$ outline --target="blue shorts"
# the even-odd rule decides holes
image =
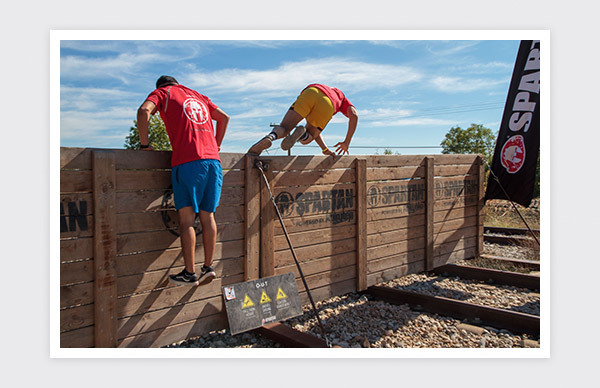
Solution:
[[[219,161],[214,159],[202,159],[174,166],[172,170],[172,182],[175,208],[178,210],[185,207],[192,206],[196,214],[201,210],[212,213],[214,213],[219,203],[223,179],[222,167]]]

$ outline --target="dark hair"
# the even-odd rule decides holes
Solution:
[[[178,84],[177,80],[174,77],[163,75],[156,81],[156,87],[157,89],[164,86],[171,85],[176,85]]]

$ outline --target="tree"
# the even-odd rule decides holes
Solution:
[[[443,154],[482,154],[490,165],[494,150],[496,137],[489,128],[486,128],[479,124],[472,124],[469,128],[463,129],[458,126],[451,128],[449,132],[445,135],[445,139],[440,143]]]
[[[169,151],[172,149],[166,130],[164,123],[159,115],[153,115],[150,120],[149,125],[149,142],[152,146],[154,150]],[[139,133],[137,126],[137,120],[134,120],[134,126],[130,127],[130,131],[125,140],[125,144],[124,145],[126,149],[138,149],[140,144]]]

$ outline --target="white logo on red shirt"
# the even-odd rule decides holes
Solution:
[[[209,117],[207,109],[205,105],[200,101],[194,98],[188,98],[183,105],[183,109],[185,114],[193,123],[198,124],[203,124],[207,122]]]
[[[506,168],[507,172],[513,174],[519,171],[523,165],[525,160],[525,150],[524,139],[522,135],[515,135],[508,139],[504,145],[502,149],[501,156],[501,161],[502,165]]]

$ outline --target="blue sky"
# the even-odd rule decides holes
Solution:
[[[301,90],[309,83],[322,83],[340,88],[359,111],[359,124],[350,146],[350,154],[382,154],[386,147],[399,154],[424,154],[439,153],[441,148],[396,148],[392,147],[438,146],[450,128],[457,126],[466,128],[473,123],[482,124],[496,132],[500,123],[519,40],[194,40],[60,40],[60,146],[72,147],[122,148],[139,106],[153,89],[156,79],[163,74],[172,75],[181,83],[206,95],[232,118],[222,146],[221,152],[244,152],[270,130],[270,123],[278,123]],[[323,132],[324,140],[330,147],[345,138],[348,120],[338,112]],[[313,147],[297,145],[291,150],[294,155],[320,154],[320,149],[312,142]],[[277,141],[267,154],[286,155]]]

